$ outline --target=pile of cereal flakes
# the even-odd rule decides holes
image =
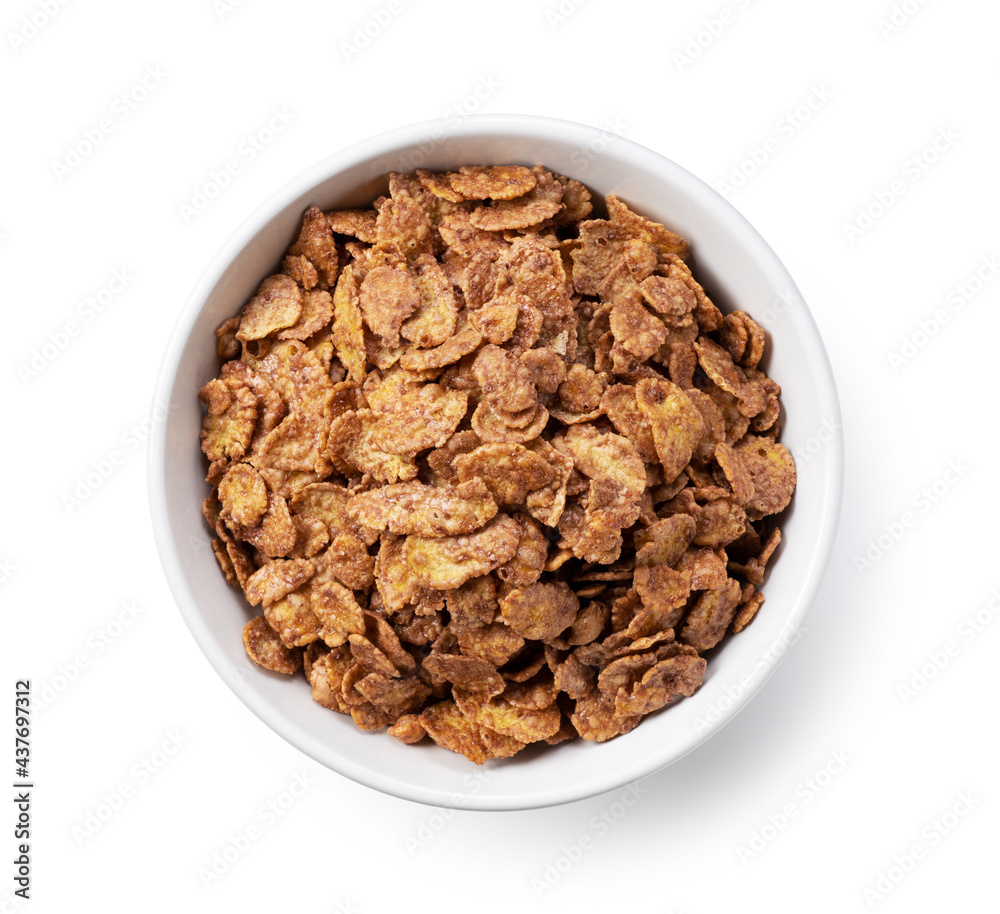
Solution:
[[[769,518],[788,506],[797,478],[790,452],[778,442],[779,386],[759,370],[765,333],[743,310],[723,316],[691,274],[685,240],[608,195],[607,218],[592,218],[591,195],[582,184],[537,166],[472,166],[441,174],[389,175],[389,192],[367,209],[328,212],[310,206],[280,268],[216,334],[222,372],[198,394],[206,407],[201,441],[213,490],[204,506],[224,575],[263,613],[245,624],[248,656],[266,669],[291,675],[302,666],[317,703],[350,716],[362,730],[384,729],[407,744],[428,737],[478,763],[512,755],[531,743],[608,739],[632,730],[645,716],[700,687],[709,649],[750,622],[765,598],[758,588],[781,533]]]

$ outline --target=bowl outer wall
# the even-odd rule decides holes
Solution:
[[[169,586],[194,639],[227,685],[269,727],[316,761],[356,781],[402,798],[443,807],[489,810],[534,808],[577,800],[622,786],[674,762],[723,726],[756,693],[803,630],[803,619],[820,586],[835,538],[843,487],[843,454],[840,412],[832,370],[814,321],[786,268],[750,224],[714,190],[667,158],[624,138],[571,122],[515,115],[484,115],[414,124],[360,143],[327,158],[286,185],[251,215],[223,246],[195,288],[166,348],[153,402],[167,417],[152,430],[148,460],[150,505],[155,539]],[[797,457],[797,492],[783,522],[778,571],[765,582],[766,602],[754,623],[711,655],[704,684],[695,695],[651,717],[626,737],[599,744],[576,740],[547,753],[531,747],[510,760],[477,768],[464,759],[428,743],[408,747],[383,734],[358,731],[349,717],[333,713],[313,702],[304,677],[287,678],[255,667],[245,654],[238,628],[256,613],[221,576],[200,507],[208,492],[203,459],[196,445],[202,417],[196,390],[219,371],[213,330],[243,307],[263,277],[276,270],[283,252],[295,237],[304,208],[313,203],[324,209],[366,205],[385,188],[385,173],[508,162],[542,165],[585,182],[596,197],[616,192],[640,212],[665,224],[691,242],[693,272],[724,312],[740,308],[761,320],[768,335],[767,371],[781,386],[785,422],[781,439]]]

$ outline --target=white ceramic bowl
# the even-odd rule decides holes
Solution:
[[[149,489],[155,536],[166,576],[185,621],[209,661],[232,690],[264,723],[315,760],[354,780],[399,797],[434,805],[486,810],[540,807],[578,799],[619,787],[679,759],[727,722],[756,693],[795,638],[819,585],[833,545],[843,488],[839,408],[832,373],[818,331],[789,274],[767,244],[734,208],[707,185],[666,158],[632,142],[586,126],[545,118],[497,115],[421,123],[378,136],[333,155],[291,182],[257,210],[222,248],[195,289],[167,347],[155,398],[169,405],[166,420],[155,429],[149,452]],[[666,224],[691,242],[695,274],[724,311],[742,307],[768,331],[767,372],[782,385],[786,419],[781,439],[798,458],[798,487],[783,524],[784,542],[764,588],[767,600],[754,623],[711,654],[704,685],[695,695],[648,718],[632,733],[600,745],[579,740],[547,750],[528,749],[512,759],[480,768],[428,741],[409,747],[380,732],[360,732],[349,718],[315,704],[304,677],[275,675],[251,664],[244,651],[240,629],[252,613],[240,593],[226,584],[212,553],[200,506],[208,491],[199,440],[202,409],[195,393],[218,369],[213,330],[242,308],[263,277],[274,271],[308,204],[327,209],[366,205],[386,189],[385,173],[492,163],[540,164],[585,182],[597,197],[614,192],[642,213]]]

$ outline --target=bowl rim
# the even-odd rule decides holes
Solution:
[[[171,538],[166,486],[167,421],[154,425],[147,453],[147,488],[154,539],[166,580],[182,618],[208,662],[240,701],[275,733],[328,769],[381,792],[430,806],[484,810],[515,810],[553,806],[595,796],[645,777],[679,760],[728,724],[752,699],[774,673],[784,653],[727,708],[706,734],[693,733],[668,758],[643,756],[625,768],[545,791],[515,795],[457,795],[390,776],[339,754],[336,765],[322,755],[320,742],[307,738],[267,702],[240,686],[240,676],[220,657],[215,640],[204,621]],[[205,267],[175,319],[163,351],[154,387],[154,404],[169,403],[187,341],[195,321],[232,261],[257,233],[294,200],[339,172],[416,144],[475,137],[523,137],[529,140],[585,143],[607,134],[599,128],[557,118],[518,114],[475,114],[415,122],[360,140],[320,160],[282,185],[240,221]],[[748,220],[711,186],[661,153],[616,134],[615,147],[669,175],[713,222],[722,223],[754,260],[780,276],[799,304],[798,317],[805,332],[823,415],[842,428],[841,411],[833,369],[814,318],[783,262]],[[845,477],[843,438],[837,434],[830,443],[822,504],[815,507],[818,531],[811,564],[800,588],[800,598],[787,617],[786,627],[799,627],[812,606],[831,560],[840,519]]]

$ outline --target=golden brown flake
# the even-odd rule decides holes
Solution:
[[[456,687],[454,694],[455,701],[462,713],[479,725],[525,744],[539,741],[555,734],[561,724],[561,711],[554,705],[540,709],[529,709],[515,706],[503,696],[485,699],[480,693],[467,693]]]
[[[419,295],[419,303],[413,313],[400,327],[400,336],[422,348],[430,348],[444,344],[454,335],[459,309],[452,287],[440,265],[431,254],[423,254],[415,260],[411,267],[411,273]]]
[[[424,450],[440,447],[450,438],[466,413],[468,398],[465,392],[445,389],[440,384],[427,384],[401,396],[374,416],[374,426],[371,439],[374,446],[388,453],[411,457]]]
[[[635,447],[638,454],[645,463],[650,464],[658,462],[659,458],[656,450],[650,422],[637,403],[635,388],[631,385],[623,384],[616,384],[608,387],[603,392],[600,403],[601,410],[611,421],[619,433],[627,438]]]
[[[693,345],[698,355],[699,363],[711,380],[720,388],[736,398],[740,412],[747,417],[753,417],[763,410],[766,404],[766,396],[762,388],[749,381],[741,368],[734,364],[729,354],[720,346],[708,337],[700,337]]]
[[[455,465],[456,458],[463,454],[472,452],[481,444],[481,440],[475,432],[470,430],[455,432],[444,444],[428,453],[426,459],[433,476],[433,482],[437,485],[448,485],[459,481]]]
[[[264,482],[251,465],[244,463],[238,463],[230,466],[218,485],[218,497],[221,507],[220,516],[225,520],[247,527],[254,527],[261,521],[268,507],[268,493]]]
[[[296,672],[302,663],[301,652],[285,646],[263,616],[258,616],[245,624],[243,631],[244,644],[248,655],[255,663],[271,671],[290,675]]]
[[[678,695],[689,698],[701,684],[706,665],[705,659],[694,654],[680,653],[659,661],[644,673],[640,681],[634,683],[630,691],[623,688],[616,693],[615,700],[616,712],[621,715],[645,715],[660,709]]]
[[[484,231],[501,231],[513,229],[522,229],[534,226],[557,215],[562,209],[563,186],[556,182],[552,174],[537,166],[533,170],[536,181],[535,187],[523,194],[511,199],[501,199],[490,206],[485,205],[477,207],[470,216],[470,221],[473,226]]]
[[[248,600],[253,607],[263,602],[265,607],[296,589],[313,574],[314,568],[312,561],[300,559],[275,559],[262,566],[250,576],[244,589]]]
[[[398,345],[400,336],[399,332],[404,322],[421,304],[420,290],[413,278],[405,268],[386,266],[377,266],[369,271],[362,282],[359,290],[361,311],[365,323],[390,346]]]
[[[251,389],[235,381],[214,379],[200,389],[199,398],[207,405],[200,436],[202,450],[210,461],[238,460],[243,457],[251,442],[258,418],[258,405],[256,397]]]
[[[305,340],[325,328],[331,321],[333,314],[333,301],[329,292],[325,290],[314,289],[306,292],[302,295],[302,303],[300,315],[294,324],[284,329],[278,331],[275,335],[277,339],[292,339]]]
[[[684,392],[670,381],[645,379],[638,382],[635,389],[637,404],[649,423],[655,447],[663,469],[664,480],[670,482],[684,469],[705,433],[705,424],[701,414]]]
[[[449,184],[452,190],[461,195],[462,199],[477,200],[491,199],[498,200],[506,200],[521,196],[534,188],[536,184],[536,176],[529,167],[510,165],[497,166],[462,166],[457,174],[450,174]]]
[[[619,296],[610,311],[609,318],[611,330],[617,342],[628,352],[641,361],[645,361],[657,353],[667,337],[667,330],[662,321],[650,313],[643,307],[640,296],[637,289],[633,294]]]
[[[467,482],[477,479],[481,480],[499,504],[524,504],[528,493],[549,484],[555,477],[556,473],[552,466],[539,455],[520,444],[509,444],[486,443],[467,454],[459,455],[455,460],[455,469],[460,480]]]
[[[424,659],[423,667],[436,683],[449,682],[456,687],[466,691],[489,696],[500,694],[505,688],[504,680],[489,662],[477,658],[455,654],[446,654],[433,652]]]
[[[558,388],[558,396],[564,410],[569,413],[588,414],[593,418],[600,414],[600,404],[605,385],[599,375],[584,365],[578,363],[572,365],[566,373],[565,378]],[[575,422],[567,423],[565,419],[560,419],[566,424],[576,424]],[[559,413],[552,411],[559,419]]]
[[[696,545],[707,546],[714,548],[726,546],[743,534],[747,526],[747,516],[744,510],[739,504],[727,497],[719,497],[708,501],[696,515],[696,533],[693,541]]]
[[[605,199],[611,221],[626,228],[631,237],[639,238],[652,244],[662,251],[673,253],[685,253],[688,249],[687,241],[665,228],[662,224],[654,222],[633,212],[617,195],[608,195]]]
[[[356,270],[348,266],[343,272],[337,282],[333,300],[334,313],[333,320],[332,341],[338,355],[347,370],[349,378],[360,385],[365,379],[365,346],[360,301],[359,282]]]
[[[523,587],[537,581],[543,573],[548,553],[549,541],[538,522],[522,514],[513,516],[522,531],[516,552],[513,558],[499,567],[496,572],[497,577],[506,584],[513,587]]]
[[[417,475],[417,467],[411,458],[391,453],[375,445],[375,435],[379,427],[377,414],[369,410],[347,412],[333,421],[329,431],[330,455],[335,467],[343,473],[366,473],[380,482],[388,483],[412,479]]]
[[[732,622],[732,630],[735,634],[741,631],[753,620],[765,600],[764,593],[755,591],[749,596],[738,606]]]
[[[408,604],[419,599],[425,591],[417,585],[402,554],[405,538],[385,532],[380,539],[380,547],[375,564],[375,581],[381,599],[387,612],[394,612],[402,609]]]
[[[400,677],[400,672],[382,650],[363,635],[353,633],[348,636],[348,641],[352,655],[365,672],[377,672],[392,679]]]
[[[289,558],[311,558],[325,548],[330,542],[329,531],[323,522],[313,517],[293,514],[291,519],[296,532],[296,541],[294,547],[287,554]]]
[[[495,667],[503,666],[521,651],[525,644],[525,639],[502,621],[497,621],[472,629],[457,632],[458,645],[463,655],[483,660]]]
[[[418,742],[427,734],[418,714],[404,714],[392,725],[388,729],[388,734],[407,744],[414,744]]]
[[[565,434],[553,440],[554,447],[572,456],[576,469],[591,479],[609,479],[620,485],[623,497],[627,502],[638,501],[646,485],[645,468],[633,444],[625,437],[612,433],[601,433],[592,425],[574,425],[566,430]]]
[[[303,307],[303,299],[299,288],[295,281],[288,276],[281,274],[276,274],[265,279],[255,295],[243,310],[236,339],[242,341],[248,341],[262,339],[272,333],[292,326],[299,320]]]
[[[327,581],[318,586],[314,585],[311,589],[311,609],[323,625],[319,635],[329,646],[338,646],[351,634],[365,635],[365,628],[363,610],[350,589],[335,581]]]
[[[371,210],[353,209],[327,212],[325,217],[332,232],[345,235],[351,236],[365,243],[372,244],[376,243],[376,222],[377,214]]]
[[[690,315],[697,303],[697,298],[689,286],[680,279],[659,275],[652,275],[643,280],[638,287],[644,300],[671,325],[677,327],[687,324]]]
[[[425,536],[440,536],[470,533],[481,527],[497,513],[497,505],[486,485],[479,479],[471,478],[454,487],[429,486],[415,481],[387,486],[353,495],[348,511],[352,519],[370,528],[389,531],[396,534],[415,534]]]
[[[454,189],[451,184],[451,178],[455,176],[454,173],[435,174],[418,168],[415,173],[420,183],[436,196],[453,203],[462,203],[465,198],[463,194]]]
[[[756,519],[782,511],[789,503],[796,484],[796,468],[791,455],[786,447],[770,438],[747,435],[733,447],[733,453],[739,460],[752,481],[754,495],[745,502],[749,518]]]
[[[555,527],[558,523],[566,502],[568,481],[574,469],[574,462],[572,457],[559,451],[543,438],[537,437],[526,446],[545,460],[554,471],[552,482],[526,494],[525,505],[528,513],[538,521],[550,527]]]
[[[484,396],[494,408],[512,413],[529,408],[534,405],[537,399],[537,393],[532,382],[531,374],[526,365],[518,358],[492,344],[487,344],[481,347],[472,368],[472,372]]]
[[[511,559],[515,555],[520,536],[520,528],[512,518],[504,514],[499,514],[485,526],[468,535],[437,537],[410,536],[405,539],[401,556],[417,586],[445,590],[455,588],[471,578],[488,573]]]
[[[614,701],[605,696],[600,690],[595,689],[577,700],[570,719],[575,729],[582,738],[589,741],[601,742],[629,732],[637,726],[641,719],[639,715],[622,715],[617,712]]]
[[[268,496],[267,510],[259,524],[253,527],[241,527],[238,532],[243,539],[268,558],[278,558],[287,555],[295,546],[297,535],[285,498],[272,492]]]
[[[264,607],[264,615],[270,625],[278,634],[284,644],[290,647],[304,646],[320,638],[321,622],[312,611],[310,598],[307,589],[301,589],[292,592]]]
[[[642,600],[643,607],[657,615],[655,627],[661,630],[674,627],[683,616],[683,610],[691,592],[691,579],[689,573],[675,570],[667,565],[645,565],[636,567],[634,587]]]
[[[475,351],[482,341],[482,335],[476,327],[467,321],[461,325],[452,337],[440,345],[427,349],[410,349],[402,354],[399,361],[402,368],[417,371],[444,367],[459,361],[462,357]]]
[[[304,213],[302,226],[298,240],[289,248],[289,255],[304,255],[314,266],[318,274],[320,282],[327,288],[332,288],[336,282],[339,269],[339,257],[331,229],[326,217],[317,207],[311,206]]]
[[[446,591],[446,602],[450,618],[450,629],[457,634],[486,626],[492,621],[499,608],[496,597],[494,580],[492,576],[487,575],[473,578],[459,587]]]
[[[548,394],[555,394],[566,378],[567,372],[565,363],[559,355],[549,348],[545,347],[526,351],[521,356],[521,360],[528,368],[531,375],[531,381],[539,393]]]
[[[688,615],[680,635],[683,640],[700,652],[714,647],[722,638],[728,628],[741,597],[741,589],[739,583],[729,578],[722,587],[707,591],[701,595]]]
[[[581,699],[593,692],[597,683],[597,673],[595,669],[582,663],[575,654],[571,652],[556,668],[554,672],[554,684],[557,690],[564,693],[571,699]]]
[[[531,421],[524,425],[518,420],[514,426],[505,421],[508,415],[491,406],[490,402],[484,399],[477,406],[471,418],[472,428],[482,441],[492,443],[526,444],[537,438],[542,432],[549,420],[549,413],[546,408],[538,405],[528,408],[533,410]]]
[[[319,281],[319,274],[315,267],[309,259],[302,255],[287,255],[282,262],[282,273],[290,277],[305,290],[311,290],[316,287]]]
[[[434,243],[434,231],[425,211],[409,192],[408,185],[394,182],[390,175],[390,183],[396,183],[396,193],[379,207],[376,222],[376,248],[382,253],[401,261],[411,262],[424,253],[432,252]]]
[[[231,318],[226,321],[216,330],[217,346],[217,354],[221,360],[226,361],[238,358],[242,348],[236,337],[240,322],[239,318]]]
[[[557,698],[558,692],[553,673],[547,668],[542,668],[534,675],[520,682],[509,681],[502,697],[515,708],[527,710],[541,710],[553,706]]]
[[[511,737],[505,737],[477,724],[464,715],[451,699],[427,707],[421,714],[420,722],[426,732],[436,744],[462,754],[478,765],[492,758],[507,758],[523,748],[525,744]]]
[[[355,682],[355,690],[370,703],[396,721],[404,715],[420,710],[432,693],[432,689],[415,676],[396,678],[391,678],[377,672],[372,672]]]
[[[504,619],[511,628],[526,639],[546,641],[554,639],[573,623],[579,610],[579,601],[577,597],[565,582],[550,583],[536,583],[512,590],[500,602],[500,609]]]

